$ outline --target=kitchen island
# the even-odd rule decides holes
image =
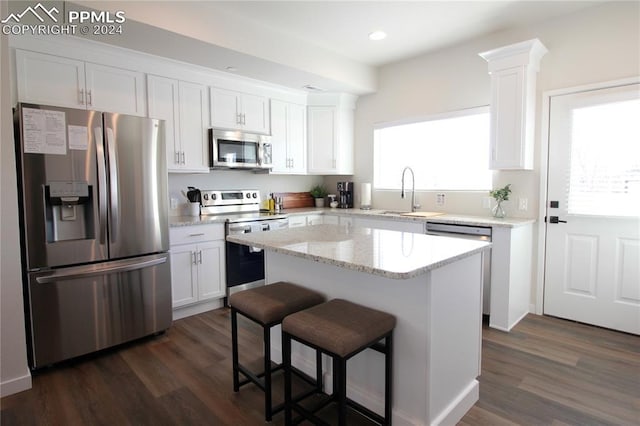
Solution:
[[[393,314],[397,319],[394,340],[393,387],[393,422],[397,425],[455,424],[478,399],[481,346],[482,254],[490,247],[490,243],[394,231],[333,225],[318,225],[260,233],[227,236],[228,241],[265,249],[266,282],[288,281],[322,292],[329,298],[341,298]],[[383,358],[375,351],[366,351],[351,359],[348,368],[348,393],[351,398],[380,413],[383,409]],[[314,372],[314,358],[310,349],[296,346],[292,358],[294,365],[310,374]],[[274,330],[272,344],[273,359],[279,361],[280,354],[279,330]],[[324,359],[326,389],[332,389],[330,359]]]

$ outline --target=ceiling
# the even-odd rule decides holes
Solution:
[[[476,1],[194,1],[183,0],[163,1],[91,1],[75,2],[99,10],[122,10],[126,12],[129,37],[112,38],[106,42],[222,70],[233,67],[238,74],[296,88],[309,84],[329,91],[346,91],[358,94],[376,91],[376,67],[437,50],[484,35],[559,17],[596,5],[603,1],[526,1],[522,0]],[[375,30],[383,30],[389,35],[385,40],[375,42],[368,39],[368,34]]]

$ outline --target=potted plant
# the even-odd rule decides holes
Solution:
[[[315,206],[318,207],[324,207],[325,201],[325,197],[326,197],[328,193],[326,189],[323,185],[316,185],[309,191],[311,195],[315,200]]]
[[[504,218],[506,214],[504,209],[502,206],[502,202],[508,200],[511,192],[510,185],[512,184],[508,184],[502,188],[492,190],[488,193],[496,200],[496,204],[492,210],[493,216],[497,218]]]

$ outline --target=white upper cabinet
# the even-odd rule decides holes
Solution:
[[[309,105],[307,110],[308,146],[308,174],[353,174],[354,168],[354,122],[355,96],[343,94],[339,95],[324,94],[309,96]]]
[[[540,59],[548,51],[538,39],[531,40],[503,47],[479,54],[488,62],[489,71],[491,78],[491,135],[490,168],[498,170],[503,169],[533,169],[534,134],[536,90],[536,81]]]
[[[263,96],[254,95],[216,87],[211,87],[211,119],[212,127],[225,129],[240,130],[257,133],[270,134],[269,121],[269,106],[268,99]]]
[[[272,144],[273,156],[273,168],[271,173],[276,174],[306,174],[306,110],[305,106],[273,99],[272,98],[270,107]]]
[[[180,81],[179,84],[180,138],[182,150],[184,153],[183,169],[190,171],[202,172],[209,173],[208,145],[208,130],[209,126],[208,107],[208,88],[204,85],[193,83]]]
[[[100,65],[52,55],[16,49],[16,59],[18,94],[18,101],[66,107],[88,109],[142,116],[146,116],[146,109],[143,73],[110,66]]]
[[[166,140],[168,171],[173,172],[208,172],[208,148],[207,135],[208,121],[207,98],[207,87],[201,84],[191,83],[154,75],[149,75],[147,79],[148,83],[148,93],[149,117],[165,120]]]

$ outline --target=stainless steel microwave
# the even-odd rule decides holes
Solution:
[[[210,167],[216,169],[268,169],[272,168],[272,150],[271,137],[267,135],[255,134],[229,130],[209,129]]]

